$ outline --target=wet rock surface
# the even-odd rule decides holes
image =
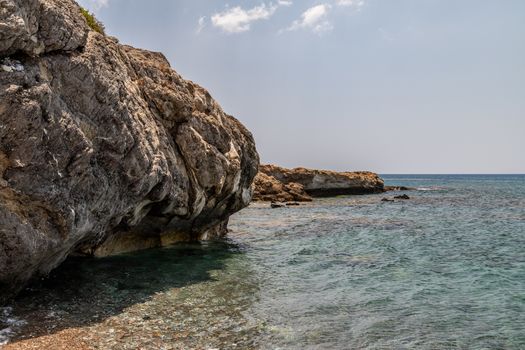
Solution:
[[[280,203],[272,202],[270,205],[270,207],[274,209],[277,208],[282,208],[286,207],[286,204],[284,203]]]
[[[407,200],[411,198],[408,195],[404,194],[402,195],[394,196],[394,200],[395,199]]]
[[[0,0],[0,64],[0,302],[13,295],[30,280],[48,273],[73,252],[99,256],[170,244],[174,242],[209,238],[225,234],[228,216],[248,205],[252,194],[251,184],[257,172],[258,157],[252,135],[238,120],[226,114],[206,90],[176,73],[162,54],[120,45],[116,39],[91,31],[73,0]]]

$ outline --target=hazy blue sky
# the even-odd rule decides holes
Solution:
[[[525,0],[343,0],[299,1],[133,0],[80,0],[104,23],[109,34],[117,36],[121,42],[164,53],[179,73],[207,88],[227,112],[237,117],[254,133],[262,161],[288,166],[302,166],[343,170],[370,170],[382,173],[525,173]]]

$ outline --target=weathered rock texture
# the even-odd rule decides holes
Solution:
[[[121,45],[114,39],[89,30],[77,4],[70,0],[0,0],[0,302],[18,290],[30,279],[47,273],[73,252],[102,255],[171,243],[183,239],[198,239],[224,234],[229,215],[249,204],[252,196],[251,184],[257,172],[258,157],[252,135],[233,117],[226,115],[205,89],[184,79],[171,68],[163,55]]]
[[[297,183],[289,183],[285,184],[277,179],[262,172],[259,172],[256,176],[253,184],[254,190],[253,199],[260,201],[286,202],[299,201],[311,201],[312,199],[305,191],[303,186]]]
[[[317,197],[322,197],[339,195],[358,194],[380,193],[384,191],[384,182],[377,174],[370,172],[338,172],[323,170],[316,170],[301,168],[288,169],[272,165],[260,165],[259,172],[254,183],[254,200],[271,201],[300,201],[311,200],[310,196]]]

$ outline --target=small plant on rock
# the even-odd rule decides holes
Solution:
[[[94,15],[87,10],[81,7],[80,9],[82,14],[86,20],[87,23],[90,28],[95,31],[101,34],[105,35],[105,28],[103,24],[94,17]]]

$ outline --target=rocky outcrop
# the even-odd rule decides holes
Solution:
[[[301,168],[288,169],[272,165],[260,165],[259,172],[254,183],[254,200],[271,201],[298,201],[311,200],[310,196],[315,197],[323,197],[341,195],[359,194],[380,193],[384,191],[384,182],[377,174],[370,172],[339,172]]]
[[[286,202],[301,201],[311,201],[312,199],[305,191],[303,186],[297,183],[284,183],[279,181],[275,178],[260,171],[256,176],[253,184],[254,190],[253,199],[260,201]]]
[[[394,199],[396,199],[409,200],[410,198],[407,194],[403,194],[403,195],[394,196]]]
[[[102,255],[166,244],[180,240],[200,239],[225,234],[228,216],[249,204],[252,196],[251,184],[257,172],[258,157],[252,135],[240,122],[225,113],[205,89],[183,78],[172,69],[163,55],[118,44],[116,39],[91,31],[80,13],[80,8],[71,0],[0,0],[0,302],[18,290],[30,279],[46,274],[72,253]]]

